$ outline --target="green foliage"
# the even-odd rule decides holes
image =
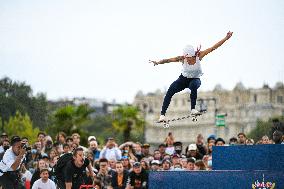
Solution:
[[[30,117],[35,127],[39,127],[41,129],[45,128],[47,121],[47,102],[45,94],[40,93],[35,96],[33,96],[31,87],[23,82],[13,82],[10,78],[6,77],[0,80],[0,115],[4,122],[8,122],[10,116],[15,116],[18,110],[21,114],[28,114]]]
[[[16,116],[11,116],[8,122],[8,123],[5,124],[5,129],[8,135],[10,136],[17,135],[21,137],[26,137],[29,139],[29,143],[31,144],[35,142],[37,139],[37,135],[39,131],[39,129],[37,128],[33,128],[32,123],[30,117],[26,114],[23,116],[18,110],[15,115]]]
[[[65,132],[68,136],[71,136],[71,134],[76,132],[80,134],[81,135],[82,143],[86,142],[86,137],[87,133],[84,127],[90,120],[90,114],[94,112],[95,110],[84,104],[85,105],[74,106],[70,105],[60,108],[53,113],[50,118],[51,122],[51,124],[46,130],[50,135],[54,137],[57,133],[61,131]]]
[[[138,141],[136,140],[142,141],[143,139],[143,133],[144,121],[140,116],[140,112],[138,108],[133,106],[125,105],[119,107],[113,111],[113,120],[112,124],[114,131],[118,133],[122,133],[124,142],[131,140]]]
[[[257,122],[256,126],[248,135],[248,137],[254,139],[254,141],[259,141],[262,137],[262,136],[266,135],[270,138],[272,138],[272,130],[274,125],[273,120],[277,119],[278,120],[281,122],[284,122],[284,117],[282,116],[278,117],[275,117],[271,118],[267,121],[257,120]]]
[[[116,140],[118,141],[122,141],[122,135],[117,135],[114,131],[112,127],[112,120],[110,115],[101,115],[94,117],[91,121],[86,124],[85,127],[84,127],[89,134],[89,136],[94,136],[96,137],[99,144],[104,144],[106,139],[111,136],[115,136]]]

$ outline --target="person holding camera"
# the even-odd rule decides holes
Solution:
[[[114,138],[110,137],[109,137],[107,141],[106,145],[102,150],[100,154],[100,159],[104,158],[108,160],[113,159],[115,159],[117,161],[121,159],[122,155],[121,150],[120,150],[115,142]]]
[[[21,142],[21,138],[18,136],[13,136],[11,139],[11,146],[5,153],[0,163],[0,185],[1,183],[3,189],[18,189],[20,186],[20,177],[19,170],[22,162],[25,157],[26,152],[26,148],[25,144],[24,147]]]

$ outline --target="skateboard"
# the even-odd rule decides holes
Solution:
[[[165,128],[169,128],[170,126],[170,122],[174,122],[177,121],[191,118],[193,122],[194,122],[198,121],[198,117],[202,115],[202,114],[206,112],[199,112],[198,114],[183,116],[184,117],[179,117],[171,119],[169,119],[166,121],[161,122],[157,121],[156,123],[163,124],[164,129]]]
[[[82,185],[81,184],[80,189],[96,189],[95,186],[96,185]]]

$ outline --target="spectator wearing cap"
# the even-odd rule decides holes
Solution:
[[[197,160],[201,160],[203,157],[203,155],[198,152],[196,144],[191,144],[187,147],[186,152],[186,157],[188,158],[193,157]]]
[[[166,145],[162,143],[163,144],[160,144],[158,149],[161,155],[161,159],[163,159],[166,154],[165,149],[166,151]]]
[[[249,138],[246,140],[246,145],[254,145],[254,140]]]
[[[173,144],[174,146],[174,150],[176,154],[182,155],[183,145],[182,147],[182,142],[176,141],[178,142],[174,142]]]
[[[196,159],[192,157],[187,159],[189,160],[188,161],[186,170],[191,171],[193,171],[195,169],[195,165]]]
[[[240,133],[236,136],[238,136],[238,145],[245,145],[246,139],[247,139],[245,134],[244,133]]]
[[[117,161],[119,162],[116,162],[115,166],[115,170],[112,174],[112,178],[111,185],[113,189],[124,189],[126,188],[128,176],[129,174],[127,170],[124,170],[123,163],[121,161]]]
[[[100,151],[101,152],[99,148],[98,150],[98,144],[96,140],[93,140],[95,139],[91,137],[91,139],[89,136],[88,140],[89,142],[89,146],[88,150],[92,152],[93,154],[93,159],[94,161],[99,159],[100,155]]]
[[[237,144],[237,138],[235,137],[233,137],[229,139],[229,145],[232,146]]]
[[[140,162],[135,162],[133,165],[133,170],[130,172],[128,181],[127,185],[132,188],[137,189],[144,189],[148,188],[148,173],[144,170],[143,170]]]
[[[4,154],[3,158],[0,163],[0,184],[6,189],[16,189],[18,186],[20,182],[19,173],[20,165],[22,162],[24,158],[26,153],[26,149],[22,148],[21,139],[19,136],[13,136],[11,139],[11,146]]]
[[[3,143],[4,140],[9,140],[8,135],[7,134],[3,132],[1,135],[0,140],[0,145],[1,143],[0,149],[0,153],[3,153],[4,152]]]
[[[162,162],[162,169],[163,171],[167,171],[171,169],[171,161],[168,159],[164,159]]]
[[[204,138],[202,134],[198,134],[197,138],[196,139],[196,145],[199,153],[200,153],[204,156],[207,152],[206,147],[204,143]]]
[[[97,141],[96,137],[94,136],[89,136],[88,138],[88,142],[93,141]]]
[[[150,153],[150,144],[146,143],[147,144],[143,144],[142,147],[142,153],[143,157],[149,158],[148,157],[153,155],[151,154]]]
[[[110,137],[109,137],[105,146],[102,150],[100,154],[100,159],[102,158],[106,158],[108,160],[112,158],[116,159],[117,161],[120,160],[122,156],[121,151],[117,146],[117,144],[115,142],[114,138]]]
[[[158,160],[152,160],[150,165],[151,165],[150,169],[153,171],[159,171],[160,169],[160,161]]]
[[[223,138],[217,138],[215,142],[215,146],[224,146],[225,144],[225,140],[224,142]]]

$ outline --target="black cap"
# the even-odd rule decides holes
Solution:
[[[215,146],[217,143],[218,142],[220,141],[224,143],[222,144],[225,144],[225,141],[221,138],[217,138],[215,142]]]
[[[6,136],[8,136],[7,133],[3,132],[1,135],[1,137]]]
[[[13,145],[18,142],[21,142],[21,138],[18,136],[13,136],[11,139],[11,145]]]
[[[176,142],[174,142],[173,145],[176,146],[181,146],[182,144],[182,142],[178,141]]]
[[[162,164],[164,164],[166,162],[170,164],[171,164],[171,161],[168,159],[166,158],[162,160]]]
[[[140,167],[141,165],[141,163],[139,162],[135,162],[133,165],[133,167]]]

